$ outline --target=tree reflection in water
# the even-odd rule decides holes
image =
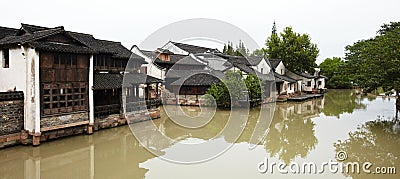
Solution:
[[[360,165],[365,162],[371,162],[373,165],[370,171],[374,171],[376,167],[396,167],[396,171],[400,169],[400,125],[398,120],[387,121],[389,120],[382,121],[378,119],[375,121],[369,121],[357,128],[357,131],[349,133],[349,138],[343,141],[339,141],[334,144],[336,151],[343,151],[347,153],[348,159],[344,162],[359,162]],[[361,173],[359,174],[354,174],[350,173],[348,176],[355,178],[399,178],[399,174],[382,174],[378,175]]]
[[[315,135],[315,129],[314,131],[315,123],[310,119],[319,114],[324,105],[323,99],[318,99],[299,103],[290,103],[278,105],[274,117],[272,124],[271,124],[269,133],[265,140],[264,147],[271,157],[276,156],[282,161],[288,164],[295,158],[298,157],[305,158],[310,151],[315,148],[318,141]]]
[[[340,115],[344,113],[352,113],[356,109],[365,109],[366,105],[360,102],[366,97],[357,94],[352,90],[329,90],[329,91],[325,96],[325,105],[322,111],[326,116],[334,116],[340,119]],[[368,100],[376,99],[373,97],[369,96]]]

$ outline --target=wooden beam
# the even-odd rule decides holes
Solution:
[[[76,126],[89,124],[89,121],[82,121],[80,122],[79,122],[67,124],[55,126],[45,127],[40,129],[41,132],[54,130],[59,129],[72,127]]]

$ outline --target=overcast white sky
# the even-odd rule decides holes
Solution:
[[[312,42],[318,45],[320,52],[317,62],[321,62],[325,58],[335,56],[344,56],[344,47],[358,40],[372,37],[382,24],[392,21],[400,21],[400,1],[396,0],[296,0],[246,0],[235,2],[231,1],[205,0],[190,1],[166,0],[158,1],[150,0],[134,1],[112,0],[72,0],[61,2],[50,0],[20,0],[16,1],[3,1],[0,13],[1,21],[0,26],[19,28],[21,23],[25,23],[51,27],[63,25],[67,30],[93,34],[96,38],[110,40],[119,41],[129,48],[134,44],[139,44],[154,31],[164,26],[177,21],[194,18],[210,18],[225,21],[237,26],[249,34],[259,45],[263,46],[266,39],[270,34],[273,21],[275,20],[279,31],[288,26],[292,26],[296,32],[307,33],[311,36]]]

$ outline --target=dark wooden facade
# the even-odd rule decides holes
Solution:
[[[89,60],[90,58],[88,54],[61,53],[55,52],[48,52],[44,51],[39,54],[40,64],[40,78],[41,110],[41,115],[43,116],[82,111],[88,111],[88,106]]]
[[[121,58],[112,58],[112,55],[108,54],[97,54],[99,55],[94,55],[94,70],[97,71],[108,71],[119,72],[124,71],[129,59]]]
[[[178,86],[173,86],[173,91],[175,94],[184,95],[202,95],[206,94],[206,92],[210,86],[211,85],[195,86],[185,86],[185,85],[180,87]]]

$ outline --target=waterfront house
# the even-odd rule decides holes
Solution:
[[[123,94],[122,89],[122,73],[127,65],[131,71],[127,73],[136,74],[142,64],[146,64],[145,59],[132,53],[118,42],[99,40],[88,34],[67,31],[61,26],[52,28],[23,24],[20,29],[0,28],[1,65],[0,70],[0,91],[22,91],[24,95],[24,131],[30,134],[27,138],[32,139],[32,144],[37,145],[44,140],[85,132],[92,133],[94,128],[109,127],[124,123],[121,106]],[[143,98],[146,94],[146,84],[137,84],[134,95]],[[63,129],[68,129],[72,133],[68,134]],[[104,116],[116,115],[109,118]]]
[[[296,72],[288,71],[286,72],[288,76],[299,81],[301,81],[301,91],[305,92],[310,93],[322,92],[326,90],[325,85],[325,81],[327,77],[323,76],[319,74],[319,71],[318,68],[314,75],[304,72]]]
[[[159,53],[152,51],[141,50],[138,46],[134,45],[131,49],[132,52],[137,55],[145,59],[145,60],[147,64],[143,64],[140,68],[141,73],[163,80],[165,79],[165,75],[166,71],[168,68],[157,63],[156,64],[156,59],[157,59],[161,58],[165,60],[162,61],[171,62],[170,58],[167,57],[169,56],[160,55]]]
[[[242,71],[243,69],[238,68],[238,66],[242,66],[242,67],[246,66],[260,73],[261,74],[270,74],[271,70],[271,68],[268,63],[266,59],[260,56],[250,56],[246,57],[240,56],[227,55],[225,54],[219,53],[215,55],[217,55],[225,59],[231,64],[232,64],[232,68],[231,70],[235,71],[239,70],[245,73],[244,74],[248,73],[246,71],[248,70]]]
[[[268,59],[272,68],[274,72],[275,80],[277,88],[277,91],[279,95],[291,95],[295,93],[296,92],[301,92],[301,88],[298,86],[301,86],[301,81],[292,78],[285,74],[288,71],[282,61],[283,60],[277,59]]]

